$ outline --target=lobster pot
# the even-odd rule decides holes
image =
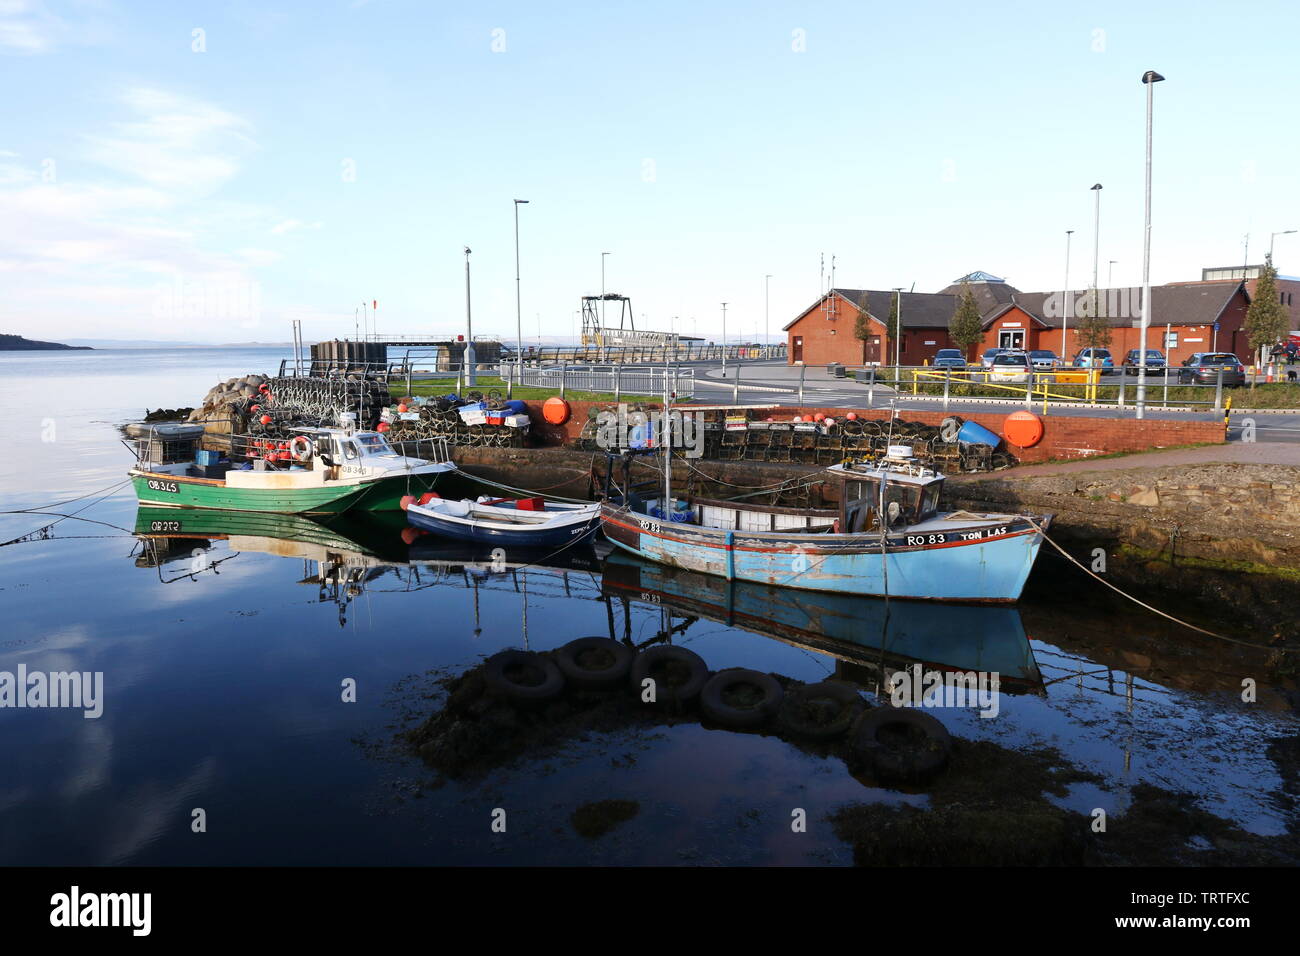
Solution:
[[[155,436],[145,439],[140,439],[136,441],[137,460],[160,464],[168,464],[194,461],[200,439],[189,437],[166,437]]]

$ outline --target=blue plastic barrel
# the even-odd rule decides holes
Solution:
[[[1000,437],[986,428],[970,420],[964,422],[959,432],[958,439],[960,443],[985,444],[996,448],[1001,442]]]

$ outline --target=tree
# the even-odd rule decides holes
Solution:
[[[1101,308],[1095,295],[1091,294],[1076,302],[1078,311],[1076,329],[1079,335],[1081,346],[1088,348],[1107,348],[1111,344],[1112,328],[1109,317],[1104,314],[1106,310]],[[1099,305],[1095,311],[1093,305]]]
[[[1254,295],[1247,311],[1245,323],[1250,347],[1254,352],[1275,345],[1282,340],[1288,331],[1289,317],[1287,310],[1281,304],[1276,284],[1277,271],[1271,262],[1271,255],[1266,257],[1264,266],[1257,280]]]
[[[854,327],[854,336],[862,342],[862,354],[864,365],[866,361],[866,344],[872,335],[870,317],[868,313],[868,298],[865,292],[860,297],[857,304],[858,312]]]
[[[949,336],[962,350],[964,354],[983,340],[983,321],[971,289],[968,283],[963,283],[963,290],[959,298],[957,306],[949,323]]]

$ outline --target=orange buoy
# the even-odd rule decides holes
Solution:
[[[1019,411],[1007,416],[1004,422],[1003,436],[1009,443],[1021,448],[1029,448],[1034,446],[1042,439],[1044,432],[1044,427],[1040,418],[1032,412],[1026,411]]]
[[[857,420],[858,416],[855,412],[849,412],[846,416],[847,420],[853,421]]]
[[[401,510],[406,511],[409,505],[416,502],[415,496],[410,495],[403,495],[399,501],[399,506]]]
[[[259,420],[264,425],[269,425],[272,421],[271,415],[262,415]]]
[[[571,411],[569,404],[566,400],[557,396],[546,400],[543,406],[543,416],[545,421],[553,425],[563,425],[570,419]]]
[[[419,505],[423,506],[427,504],[431,501],[442,497],[438,492],[429,491],[424,493],[419,497],[418,502]]]
[[[408,405],[404,403],[400,403],[397,407],[397,411],[400,413],[405,413],[409,411]]]
[[[384,422],[380,422],[376,427],[376,431],[380,433],[386,433],[389,429],[389,425]]]

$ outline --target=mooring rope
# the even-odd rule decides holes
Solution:
[[[1082,563],[1051,538],[1046,532],[1032,517],[1024,516],[1029,523],[1036,529],[1049,544],[1068,560],[1091,577],[1122,596],[1149,611],[1201,634],[1241,646],[1257,649],[1269,649],[1269,646],[1240,640],[1217,633],[1187,622],[1140,600],[1100,576]]]

